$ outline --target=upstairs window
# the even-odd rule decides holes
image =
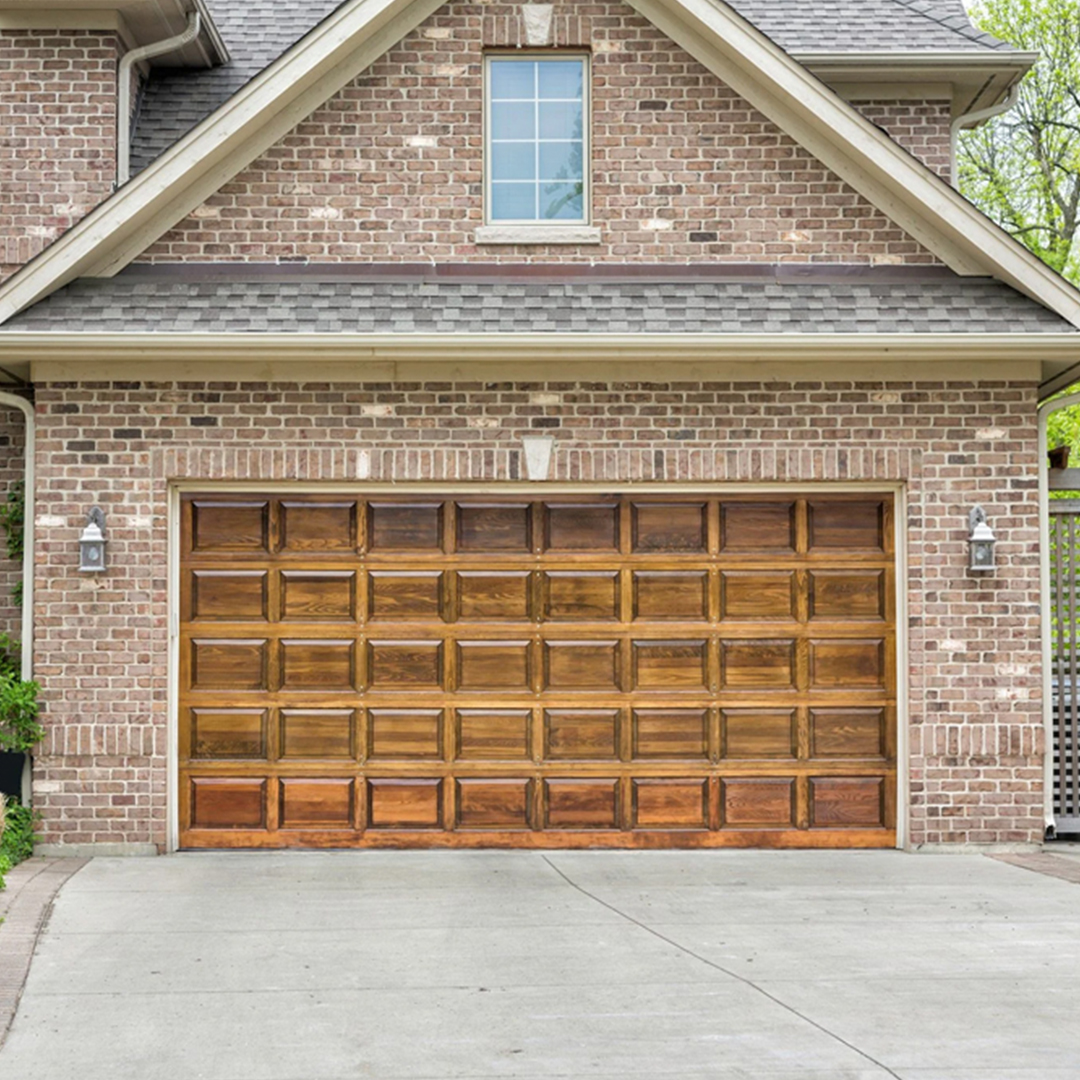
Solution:
[[[588,185],[589,138],[588,57],[561,55],[557,57],[487,57],[486,122],[487,221],[500,224],[587,223],[589,218]]]

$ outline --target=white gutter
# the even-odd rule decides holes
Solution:
[[[1048,421],[1051,414],[1063,408],[1080,404],[1080,392],[1046,401],[1038,407],[1038,491],[1040,584],[1040,616],[1044,741],[1044,810],[1046,835],[1051,835],[1055,825],[1053,805],[1054,766],[1053,759],[1053,700],[1052,673],[1053,663],[1051,615],[1049,600],[1051,592],[1049,497],[1049,472],[1047,466],[1048,438]]]
[[[25,502],[24,509],[22,619],[21,634],[21,677],[25,682],[33,679],[34,615],[35,475],[35,415],[33,406],[26,399],[0,390],[0,405],[16,408],[23,413],[25,418],[24,463]],[[30,755],[26,756],[22,781],[22,805],[30,805]]]
[[[189,12],[187,28],[178,35],[127,52],[121,59],[118,72],[117,147],[117,166],[116,187],[122,186],[130,177],[131,99],[132,69],[137,63],[178,50],[196,39],[201,31],[202,19],[199,10]]]
[[[963,114],[953,119],[950,126],[950,175],[955,186],[957,182],[957,151],[959,135],[962,128],[973,128],[992,118],[1010,110],[1016,103],[1019,97],[1021,85],[1019,81],[1011,86],[1004,99],[996,105]]]

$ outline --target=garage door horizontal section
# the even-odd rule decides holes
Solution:
[[[185,496],[182,505],[180,757],[183,846],[887,846],[895,841],[896,678],[892,503],[888,496],[582,496],[550,498],[205,495]]]

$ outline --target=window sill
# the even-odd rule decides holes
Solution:
[[[596,227],[576,225],[486,225],[477,228],[474,239],[477,244],[502,245],[591,245],[601,243],[601,230]]]

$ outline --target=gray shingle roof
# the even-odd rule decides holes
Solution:
[[[343,0],[291,0],[284,4],[270,0],[208,0],[210,9],[233,58],[228,65],[211,70],[154,70],[142,96],[131,143],[132,176],[137,174],[337,8]],[[731,6],[789,52],[938,51],[981,51],[1012,48],[989,35],[974,30],[960,0],[731,0]]]
[[[254,274],[236,266],[225,272],[193,267],[200,275],[170,273],[170,268],[138,267],[110,279],[85,279],[72,283],[1,327],[0,332],[38,331],[159,332],[425,333],[558,332],[621,333],[1033,333],[1074,331],[1069,323],[1007,286],[990,279],[937,276],[853,274],[803,280],[761,275],[745,280],[678,278],[634,280],[630,278],[556,280],[517,278],[482,280],[466,277],[438,281],[418,275],[364,279],[307,268],[302,272]]]

